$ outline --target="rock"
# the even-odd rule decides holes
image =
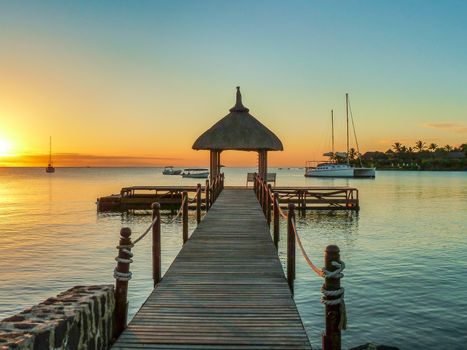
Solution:
[[[100,285],[96,286],[76,286],[60,294],[56,297],[50,298],[13,316],[6,318],[0,322],[0,350],[9,350],[13,349],[24,350],[30,350],[87,349],[105,350],[115,336],[115,331],[107,325],[112,325],[115,307],[114,290],[113,285]]]

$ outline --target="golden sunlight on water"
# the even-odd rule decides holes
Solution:
[[[302,169],[278,170],[278,185],[349,185],[359,187],[362,210],[358,213],[316,211],[297,218],[297,224],[304,246],[317,265],[322,265],[324,246],[333,242],[340,246],[343,260],[348,264],[342,282],[346,289],[349,328],[343,335],[344,347],[371,341],[395,345],[404,348],[437,348],[440,343],[447,349],[461,349],[467,340],[467,321],[458,314],[467,312],[467,301],[464,296],[467,285],[465,250],[467,239],[465,234],[467,201],[467,177],[465,173],[443,172],[378,172],[376,180],[321,180],[304,178]],[[0,317],[5,317],[77,284],[112,283],[119,228],[123,226],[131,226],[135,235],[143,231],[150,221],[147,215],[96,214],[96,197],[118,192],[121,187],[131,185],[196,184],[196,180],[161,175],[161,169],[66,169],[58,168],[56,174],[46,174],[44,169],[22,169],[2,168],[0,173],[0,252],[3,280],[0,286]],[[320,332],[323,327],[323,310],[319,300],[319,292],[322,281],[314,277],[301,257],[297,256],[296,302],[313,346],[320,346]],[[135,312],[152,288],[150,240],[145,240],[136,249],[129,291],[131,314]],[[181,246],[181,226],[177,223],[163,226],[163,268],[165,272]],[[226,185],[244,185],[246,169],[226,168]],[[282,237],[280,249],[281,258],[284,262],[286,240]],[[196,226],[191,212],[190,229]]]

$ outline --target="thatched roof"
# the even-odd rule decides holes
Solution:
[[[242,105],[242,99],[239,86],[237,87],[236,100],[235,106],[230,109],[230,113],[215,124],[198,138],[193,145],[192,148],[196,150],[207,150],[211,149],[220,150],[274,150],[283,150],[283,145],[277,136],[249,113],[249,109]]]

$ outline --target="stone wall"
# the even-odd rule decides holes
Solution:
[[[21,349],[47,350],[52,349],[65,349],[69,350],[80,349],[99,350],[108,348],[115,335],[114,314],[115,306],[114,289],[112,285],[99,285],[95,286],[76,286],[54,298],[50,298],[41,303],[23,311],[16,315],[5,319],[0,322],[0,350]]]

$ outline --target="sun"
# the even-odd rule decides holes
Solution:
[[[0,139],[0,156],[7,156],[11,155],[11,151],[12,147],[11,143],[8,140],[4,139]]]

